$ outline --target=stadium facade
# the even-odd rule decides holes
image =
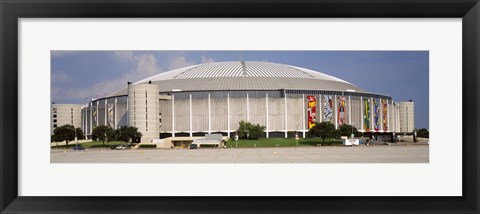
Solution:
[[[400,132],[399,103],[393,101],[392,97],[366,91],[344,80],[316,71],[289,65],[266,62],[244,61],[233,61],[202,64],[177,69],[149,77],[135,83],[127,83],[126,87],[108,96],[93,100],[82,108],[82,128],[87,135],[91,133],[93,128],[99,125],[105,125],[117,128],[124,125],[135,126],[143,133],[142,142],[148,142],[152,139],[171,137],[184,137],[203,136],[209,133],[219,133],[229,137],[238,129],[238,123],[242,120],[260,124],[266,127],[265,137],[292,137],[297,133],[303,138],[315,122],[330,121],[337,127],[343,124],[350,124],[363,132]]]
[[[83,121],[80,120],[82,120],[81,116],[83,112],[81,104],[57,104],[53,103],[51,106],[51,123],[50,130],[51,134],[53,134],[53,130],[58,127],[65,125],[72,125],[77,128],[77,127],[81,127]]]

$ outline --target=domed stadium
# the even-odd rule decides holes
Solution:
[[[105,125],[117,128],[124,125],[135,126],[143,135],[141,142],[149,142],[153,139],[172,137],[192,137],[215,133],[230,137],[238,128],[241,120],[266,126],[264,137],[292,137],[297,133],[304,138],[309,129],[317,122],[331,121],[336,127],[345,124],[351,124],[362,132],[390,132],[399,130],[399,114],[398,105],[390,96],[369,92],[349,82],[320,72],[295,66],[268,62],[240,61],[200,64],[177,69],[155,75],[133,83],[126,83],[126,87],[108,96],[94,100],[82,109],[82,127],[86,134],[91,134],[93,126]]]

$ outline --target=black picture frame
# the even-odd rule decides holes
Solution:
[[[190,212],[209,213],[336,213],[479,213],[479,159],[478,120],[479,74],[480,6],[477,0],[411,0],[407,1],[393,0],[285,0],[243,0],[151,0],[138,1],[130,0],[117,1],[61,0],[0,0],[1,29],[0,86],[0,209],[1,213],[110,213],[115,212],[130,213],[186,213]],[[18,150],[17,146],[18,120],[18,18],[78,18],[89,17],[93,18],[144,17],[255,17],[259,18],[270,17],[316,17],[381,18],[388,17],[411,18],[443,18],[455,17],[462,18],[463,67],[462,76],[463,160],[463,197],[457,197],[18,197]]]

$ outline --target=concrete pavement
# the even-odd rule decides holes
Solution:
[[[335,146],[315,147],[290,147],[268,148],[253,148],[221,149],[217,148],[205,149],[143,149],[121,150],[99,149],[89,149],[85,151],[62,150],[51,150],[51,163],[429,163],[429,145],[404,145],[402,146],[370,146],[348,147]]]

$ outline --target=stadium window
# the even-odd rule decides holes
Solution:
[[[57,115],[55,114],[54,113],[53,118],[57,118]]]
[[[55,123],[58,121],[55,119],[52,121]]]
[[[57,126],[57,124],[54,124],[53,127],[56,128]]]

